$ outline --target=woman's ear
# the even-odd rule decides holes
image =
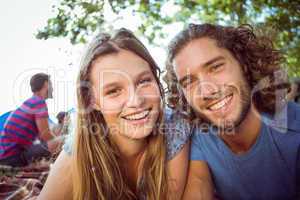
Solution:
[[[100,107],[99,103],[96,103],[100,101],[97,101],[94,95],[92,95],[90,102],[93,109],[98,110],[96,111],[100,111]]]
[[[94,109],[98,111],[100,111],[100,105],[99,105],[96,103],[94,103],[93,106]]]
[[[100,111],[100,103],[99,105],[100,100],[99,100],[100,98],[99,95],[97,99],[97,95],[96,88],[92,87],[91,100],[90,98],[91,105],[94,110]]]

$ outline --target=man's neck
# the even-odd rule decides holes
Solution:
[[[45,100],[46,99],[43,94],[39,93],[40,92],[36,92],[32,94],[35,96],[40,97],[40,98]]]
[[[254,106],[255,105],[251,105],[251,107],[248,113],[245,118],[242,122],[238,127],[236,127],[234,131],[228,134],[228,133],[221,134],[220,136],[227,145],[234,153],[238,154],[242,154],[247,152],[254,144],[260,132],[261,126],[261,117],[260,115]]]

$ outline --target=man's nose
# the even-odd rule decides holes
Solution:
[[[200,82],[198,86],[198,89],[197,94],[201,99],[206,100],[211,99],[218,98],[219,90],[219,88],[217,84],[212,82],[204,81],[206,82]]]

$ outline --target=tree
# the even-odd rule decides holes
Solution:
[[[153,44],[160,44],[159,40],[169,36],[169,32],[164,28],[176,24],[185,25],[190,22],[206,22],[217,23],[227,25],[236,25],[246,23],[254,25],[259,28],[263,27],[272,38],[277,48],[281,49],[285,53],[287,60],[287,67],[291,76],[299,76],[300,72],[299,67],[300,61],[299,57],[300,53],[300,0],[251,0],[240,0],[238,1],[230,0],[142,0],[138,1],[130,0],[61,0],[59,4],[53,6],[54,17],[49,19],[46,26],[38,31],[36,37],[39,39],[47,39],[51,37],[67,37],[73,44],[80,43],[85,43],[88,37],[100,27],[107,30],[112,28],[114,21],[108,23],[108,17],[105,13],[105,6],[109,6],[113,14],[117,16],[114,20],[118,20],[125,13],[134,15],[139,21],[137,31],[142,34]]]

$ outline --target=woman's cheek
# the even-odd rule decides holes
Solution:
[[[161,98],[160,91],[158,87],[153,86],[148,88],[146,89],[148,90],[145,90],[144,96],[148,98],[149,99],[156,100],[154,101],[159,101]]]
[[[110,113],[115,113],[113,112],[119,113],[121,111],[124,104],[123,100],[119,98],[104,98],[102,104],[102,110],[103,114],[105,111],[105,113],[109,112]]]

